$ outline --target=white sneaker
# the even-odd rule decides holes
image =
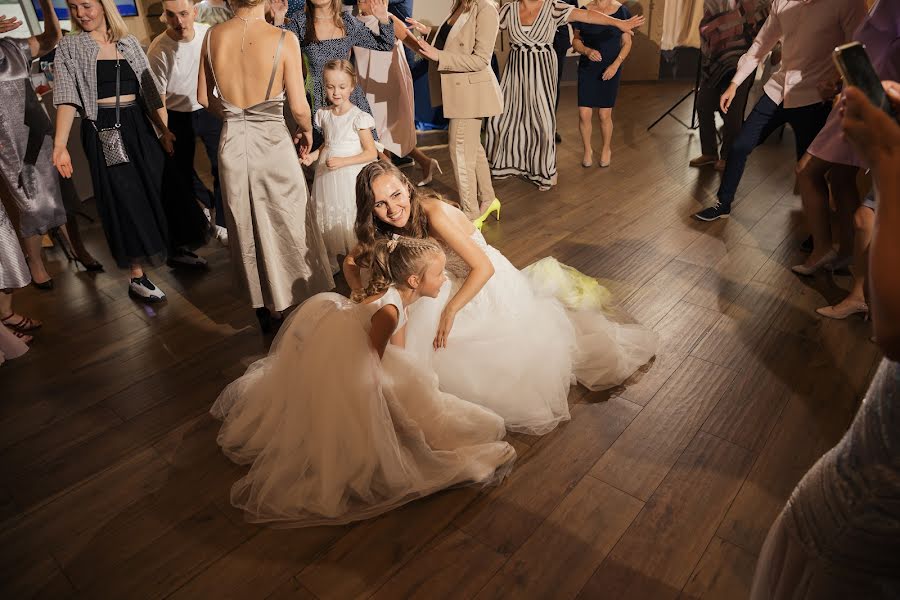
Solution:
[[[173,255],[168,258],[167,263],[170,267],[180,267],[205,268],[208,266],[206,260],[192,252],[186,250],[182,250],[177,254]]]
[[[149,303],[153,303],[162,301],[166,299],[166,295],[148,279],[146,275],[141,276],[143,277],[130,279],[129,284],[129,295]]]

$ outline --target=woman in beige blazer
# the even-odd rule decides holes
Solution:
[[[499,84],[491,68],[491,61],[499,29],[497,8],[492,0],[455,0],[451,13],[439,27],[430,27],[411,19],[407,19],[427,40],[419,40],[420,53],[432,61],[429,70],[429,81],[433,106],[443,105],[444,116],[449,119],[449,148],[462,209],[470,218],[475,219],[487,211],[496,209],[499,213],[499,203],[495,201],[489,166],[480,136],[483,119],[500,114],[504,105]]]

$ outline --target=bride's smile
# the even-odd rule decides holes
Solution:
[[[405,184],[392,175],[382,175],[373,180],[371,187],[375,198],[374,211],[377,218],[399,229],[405,227],[409,219],[410,196]]]

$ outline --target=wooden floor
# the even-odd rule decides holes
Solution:
[[[731,220],[701,225],[688,215],[713,197],[719,176],[686,167],[699,148],[697,136],[669,118],[648,134],[645,127],[684,92],[684,84],[626,85],[620,94],[612,168],[581,169],[573,87],[565,88],[561,111],[560,186],[546,194],[517,179],[497,183],[504,221],[485,227],[486,237],[520,267],[548,254],[603,280],[631,314],[663,336],[658,359],[636,382],[612,393],[594,394],[572,388],[572,420],[542,438],[512,436],[520,458],[511,476],[497,489],[447,491],[357,526],[280,531],[246,524],[228,502],[229,487],[245,470],[228,462],[216,446],[217,425],[206,412],[219,391],[267,348],[242,297],[234,292],[226,250],[212,244],[204,250],[212,270],[203,276],[160,269],[150,275],[168,292],[168,304],[151,308],[128,299],[124,273],[76,273],[55,250],[46,255],[57,286],[51,293],[28,289],[15,294],[18,310],[46,321],[29,354],[0,368],[0,563],[0,589],[4,598],[358,598],[745,598],[766,531],[801,475],[845,430],[879,358],[866,322],[820,320],[812,309],[840,299],[846,278],[797,279],[787,268],[800,260],[799,198],[793,195],[791,131],[761,147],[751,158]],[[111,266],[97,225],[88,228],[89,245]],[[445,173],[438,188],[450,191],[451,177]],[[446,149],[435,152],[449,174]]]

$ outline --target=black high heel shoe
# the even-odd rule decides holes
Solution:
[[[95,260],[91,263],[87,263],[78,257],[74,250],[67,241],[61,234],[59,228],[55,228],[50,230],[49,234],[54,243],[61,249],[69,262],[74,262],[76,266],[80,263],[86,272],[100,272],[104,270],[103,265]]]
[[[52,278],[51,278],[44,282],[40,282],[33,281],[31,282],[33,286],[41,290],[50,290],[54,289],[54,282]]]
[[[90,263],[84,263],[80,258],[75,258],[74,261],[76,264],[81,264],[85,271],[90,272],[103,272],[104,268],[102,264],[95,260],[94,262]]]

